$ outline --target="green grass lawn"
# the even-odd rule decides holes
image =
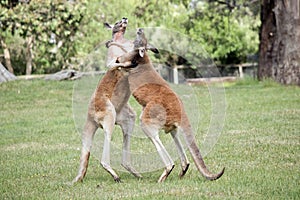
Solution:
[[[139,180],[124,171],[118,171],[123,183],[115,183],[109,174],[100,167],[98,157],[92,155],[87,175],[83,183],[74,185],[69,184],[76,175],[78,168],[81,144],[80,137],[73,119],[72,98],[74,82],[49,82],[42,80],[18,81],[0,84],[0,184],[0,199],[201,199],[300,199],[300,87],[280,86],[271,82],[243,81],[225,86],[226,98],[226,117],[223,131],[212,151],[204,158],[211,171],[216,172],[225,166],[225,174],[218,181],[207,181],[199,174],[193,163],[183,180],[178,178],[180,167],[178,161],[174,170],[166,181],[161,184],[155,183],[163,170],[143,174],[144,178]],[[209,97],[204,86],[194,87],[201,105],[209,104]],[[210,121],[202,117],[204,125]],[[202,144],[201,138],[197,138],[198,145]],[[133,107],[139,109],[132,98]],[[201,131],[206,129],[200,127]]]

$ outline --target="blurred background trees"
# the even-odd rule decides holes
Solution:
[[[259,43],[259,32],[261,23],[260,16],[261,6],[266,4],[257,0],[158,0],[149,0],[145,1],[131,0],[124,1],[114,0],[109,1],[101,0],[22,0],[1,0],[0,7],[0,33],[1,47],[0,51],[1,61],[10,71],[16,74],[51,73],[66,68],[72,68],[79,69],[87,55],[103,42],[111,38],[111,33],[103,27],[103,22],[113,23],[123,17],[129,18],[129,25],[128,30],[134,30],[138,27],[159,27],[169,29],[184,34],[192,39],[205,49],[217,64],[235,64],[247,62],[249,58],[258,55]],[[167,66],[187,64],[187,60],[178,56],[170,55],[166,52],[162,52],[162,56]],[[280,0],[272,0],[271,2]],[[97,56],[98,59],[103,59]]]
[[[50,73],[66,67],[71,63],[70,59],[77,54],[74,44],[75,37],[78,33],[85,11],[85,3],[81,2],[50,0],[36,0],[12,1],[6,0],[1,2],[0,15],[0,35],[2,50],[4,54],[4,59],[8,69],[16,74],[45,73]]]
[[[207,1],[161,0],[139,1],[135,0],[123,1],[114,0],[110,1],[99,0],[83,1],[35,0],[11,1],[1,1],[0,21],[2,49],[0,54],[5,55],[9,52],[10,56],[2,56],[3,62],[9,70],[16,74],[49,73],[70,67],[76,68],[78,63],[101,42],[111,38],[110,32],[104,29],[102,24],[106,21],[112,23],[124,16],[130,18],[129,30],[138,27],[162,27],[183,33],[197,41],[218,63],[236,63],[245,62],[248,54],[256,54],[258,49],[259,5],[255,7],[254,11],[246,7],[229,9],[224,5]],[[168,60],[175,63],[179,60]],[[9,64],[9,57],[12,63]]]

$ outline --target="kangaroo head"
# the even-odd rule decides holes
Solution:
[[[155,53],[159,53],[158,49],[148,44],[145,35],[144,31],[142,28],[138,28],[136,33],[136,37],[134,41],[133,40],[134,47],[135,48],[131,51],[127,53],[120,56],[116,59],[116,63],[119,63],[118,66],[123,66],[124,68],[128,68],[127,64],[124,63],[130,62],[130,68],[135,67],[139,64],[143,64],[148,63],[150,62],[149,58],[147,55],[146,51],[149,50],[153,51]],[[114,42],[109,41],[107,44],[107,46]],[[114,43],[114,45],[117,45],[117,43]],[[121,62],[123,64],[121,65],[120,65]]]
[[[104,24],[105,27],[111,30],[112,30],[112,34],[113,36],[117,33],[122,33],[123,36],[125,33],[128,22],[128,19],[124,17],[119,21],[118,21],[113,25],[110,24],[106,22]]]
[[[158,49],[153,46],[149,44],[148,44],[144,31],[144,29],[140,28],[138,28],[136,34],[136,38],[133,43],[134,43],[134,49],[138,49],[139,50],[139,54],[142,58],[144,55],[146,50],[150,50],[155,53],[159,53]]]
[[[133,43],[134,43],[134,49],[138,49],[139,50],[139,54],[142,58],[144,56],[147,46],[147,40],[145,36],[144,31],[142,28],[138,28],[136,34],[136,38]]]

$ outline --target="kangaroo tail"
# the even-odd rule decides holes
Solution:
[[[190,125],[185,126],[181,127],[182,130],[187,143],[188,148],[196,165],[197,168],[202,175],[208,180],[215,180],[219,178],[223,175],[225,168],[222,169],[219,173],[215,174],[211,173],[206,166],[203,159],[199,149],[197,145],[193,134],[192,129]]]

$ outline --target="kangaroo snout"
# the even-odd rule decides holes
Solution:
[[[121,21],[123,21],[121,22],[127,25],[128,23],[128,18],[123,17]]]
[[[136,34],[140,35],[144,33],[144,32],[143,28],[138,28]]]

